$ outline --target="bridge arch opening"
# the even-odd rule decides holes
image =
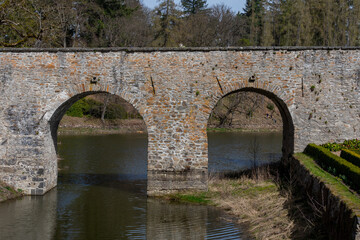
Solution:
[[[268,150],[268,161],[274,161],[278,158],[286,161],[294,151],[294,127],[292,118],[286,103],[274,93],[263,89],[248,87],[232,91],[224,95],[218,100],[209,117],[208,122],[208,130],[209,173],[214,172],[217,167],[213,165],[224,164],[226,170],[226,164],[232,164],[231,161],[243,161],[248,160],[248,163],[243,163],[236,165],[241,169],[234,169],[232,166],[230,170],[225,171],[238,171],[247,168],[255,167],[251,163],[252,154],[257,154],[257,158],[261,158],[261,152],[267,151],[260,144],[267,144],[266,148],[274,148],[274,152]],[[259,125],[263,120],[265,124],[265,129],[258,129],[263,127],[248,125]],[[238,151],[239,154],[246,152],[246,156],[239,157],[234,155]],[[253,113],[255,104],[258,104],[258,113]],[[221,106],[225,113],[216,113]],[[221,148],[219,145],[225,143],[229,146]],[[233,125],[231,130],[227,130],[229,123]],[[247,125],[243,123],[246,116]],[[228,153],[226,149],[233,147],[239,149],[228,149]],[[236,121],[232,118],[237,114]],[[239,105],[244,109],[238,110]],[[231,116],[220,116],[227,114]],[[217,133],[226,131],[228,133]],[[230,151],[234,152],[232,157]],[[226,100],[228,104],[223,104]],[[223,158],[223,164],[220,158]],[[248,165],[242,168],[240,166]],[[223,123],[228,120],[227,124]],[[234,138],[231,140],[226,138]],[[224,150],[224,154],[220,153]],[[261,160],[257,163],[261,164]]]
[[[145,122],[138,110],[130,103],[121,97],[104,91],[88,91],[71,97],[56,108],[48,122],[50,128],[49,141],[51,137],[54,146],[53,157],[49,160],[49,164],[55,167],[53,171],[54,177],[65,175],[57,170],[63,171],[63,165],[61,161],[58,168],[59,159],[63,159],[65,152],[71,152],[70,157],[72,162],[78,155],[80,161],[93,161],[101,173],[98,173],[96,167],[91,169],[84,170],[78,169],[74,171],[90,171],[92,175],[89,178],[103,179],[110,182],[115,181],[140,180],[144,182],[142,188],[146,189],[147,170],[148,166],[147,160],[148,142],[147,127]],[[90,107],[87,111],[92,113],[81,117],[71,116],[70,113],[74,106],[83,106],[90,103]],[[104,113],[105,122],[100,117],[102,113],[105,102],[107,107]],[[66,167],[70,170],[73,164],[67,164]],[[107,164],[108,166],[102,168],[102,164]],[[65,171],[67,175],[72,171]],[[58,136],[59,132],[64,134]],[[83,131],[78,130],[88,128]],[[70,151],[65,149],[70,147]],[[75,130],[74,134],[70,131]],[[79,156],[82,154],[87,156]]]
[[[57,148],[57,142],[58,130],[61,122],[69,109],[77,102],[82,99],[84,99],[89,96],[98,96],[100,95],[107,96],[107,100],[101,99],[104,101],[108,101],[105,118],[106,120],[109,110],[108,105],[111,105],[111,99],[117,99],[116,105],[127,105],[125,106],[119,106],[125,108],[120,111],[126,113],[125,119],[132,118],[142,119],[143,129],[142,127],[141,132],[147,132],[147,128],[146,124],[138,110],[134,105],[130,103],[126,100],[118,95],[112,94],[105,91],[88,91],[86,92],[80,93],[73,96],[64,102],[59,106],[56,109],[53,113],[49,121],[51,134],[55,148]],[[95,103],[96,101],[99,99],[95,99]],[[100,108],[99,111],[103,111]],[[100,106],[101,108],[104,106]],[[103,102],[100,103],[103,104]]]

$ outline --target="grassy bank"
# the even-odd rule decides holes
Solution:
[[[64,116],[59,126],[58,133],[62,135],[91,135],[112,134],[135,133],[141,133],[146,132],[146,125],[142,119],[123,119],[105,120],[104,124],[100,119],[84,117],[83,118]]]
[[[73,127],[60,127],[58,130],[58,134],[61,135],[98,135],[115,134],[119,134],[138,133],[144,133],[144,131],[128,128],[91,128]]]
[[[244,226],[249,235],[257,239],[323,239],[321,232],[321,227],[316,225],[320,216],[317,216],[306,202],[301,196],[297,196],[290,186],[285,186],[274,179],[271,175],[261,170],[257,177],[251,176],[243,176],[237,179],[223,178],[225,179],[216,178],[210,179],[208,192],[185,192],[163,196],[165,198],[172,201],[186,202],[191,203],[213,205],[222,208],[237,217],[239,223]]]
[[[16,198],[22,196],[22,193],[20,189],[16,190],[2,182],[0,182],[0,202],[2,202],[11,199]]]
[[[345,185],[339,177],[334,176],[323,169],[317,164],[313,158],[303,153],[297,153],[293,155],[300,161],[301,165],[302,164],[316,177],[320,179],[331,191],[334,194],[347,204],[350,207],[355,210],[357,215],[360,216],[360,198],[359,194],[355,192]]]
[[[262,133],[275,132],[282,132],[282,129],[272,128],[273,129],[265,128],[252,128],[254,129],[248,128],[207,128],[207,131],[210,132],[258,132]]]

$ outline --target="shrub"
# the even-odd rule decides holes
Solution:
[[[101,118],[102,111],[103,107],[103,103],[90,98],[83,98],[74,103],[68,110],[66,113],[66,115],[74,117],[80,117],[89,116],[95,118]],[[112,103],[108,103],[107,108],[105,114],[105,119],[119,119],[136,118],[140,118],[142,117],[138,114],[129,114],[124,107],[120,104]]]
[[[81,99],[76,102],[67,110],[66,115],[74,117],[83,117],[85,112],[88,110],[89,106],[86,100],[85,99]]]
[[[332,153],[328,150],[320,146],[314,144],[310,144],[305,148],[304,153],[309,155],[313,157],[320,166],[326,170],[331,169],[334,174],[338,176],[341,175],[345,176],[346,182],[348,184],[356,190],[360,190],[360,168],[340,157]]]
[[[106,111],[105,116],[106,119],[127,119],[129,117],[127,112],[121,105],[117,104],[109,104]]]
[[[267,109],[269,109],[271,111],[275,110],[274,109],[274,104],[270,103],[267,104]]]
[[[344,158],[345,159],[355,165],[359,167],[360,167],[360,154],[357,154],[357,153],[350,150],[345,149],[341,151],[341,153],[340,157]]]
[[[321,146],[331,151],[339,151],[343,149],[355,149],[359,150],[360,148],[360,140],[356,139],[351,139],[353,140],[346,140],[342,143],[338,143],[332,142],[334,143],[328,143],[320,145]]]
[[[351,139],[353,140],[345,140],[342,145],[343,145],[343,148],[350,149],[358,149],[359,151],[360,147],[360,140],[356,139]]]
[[[329,150],[330,151],[334,151],[332,152],[339,151],[342,149],[342,145],[334,142],[335,143],[328,143],[320,145],[320,146],[325,148]]]

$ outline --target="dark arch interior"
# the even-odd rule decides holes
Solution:
[[[49,122],[50,124],[50,128],[51,134],[56,151],[57,149],[57,135],[59,124],[66,112],[75,102],[89,95],[102,93],[106,93],[108,92],[100,91],[88,91],[90,92],[86,92],[79,94],[78,94],[72,97],[58,107],[52,116]]]
[[[238,92],[252,92],[260,94],[265,96],[274,102],[274,103],[277,107],[281,115],[283,125],[282,150],[282,160],[287,160],[293,154],[294,150],[294,127],[292,118],[287,106],[286,105],[283,100],[282,100],[273,93],[262,89],[254,88],[248,87],[250,88],[243,88],[229,93],[223,96],[222,98]]]

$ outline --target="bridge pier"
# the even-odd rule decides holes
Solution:
[[[170,193],[179,191],[184,190],[192,190],[190,189],[199,190],[207,190],[208,186],[208,174],[207,170],[189,170],[174,172],[176,171],[162,171],[150,170],[148,172],[147,195],[150,196],[155,196],[160,195],[166,193]]]

